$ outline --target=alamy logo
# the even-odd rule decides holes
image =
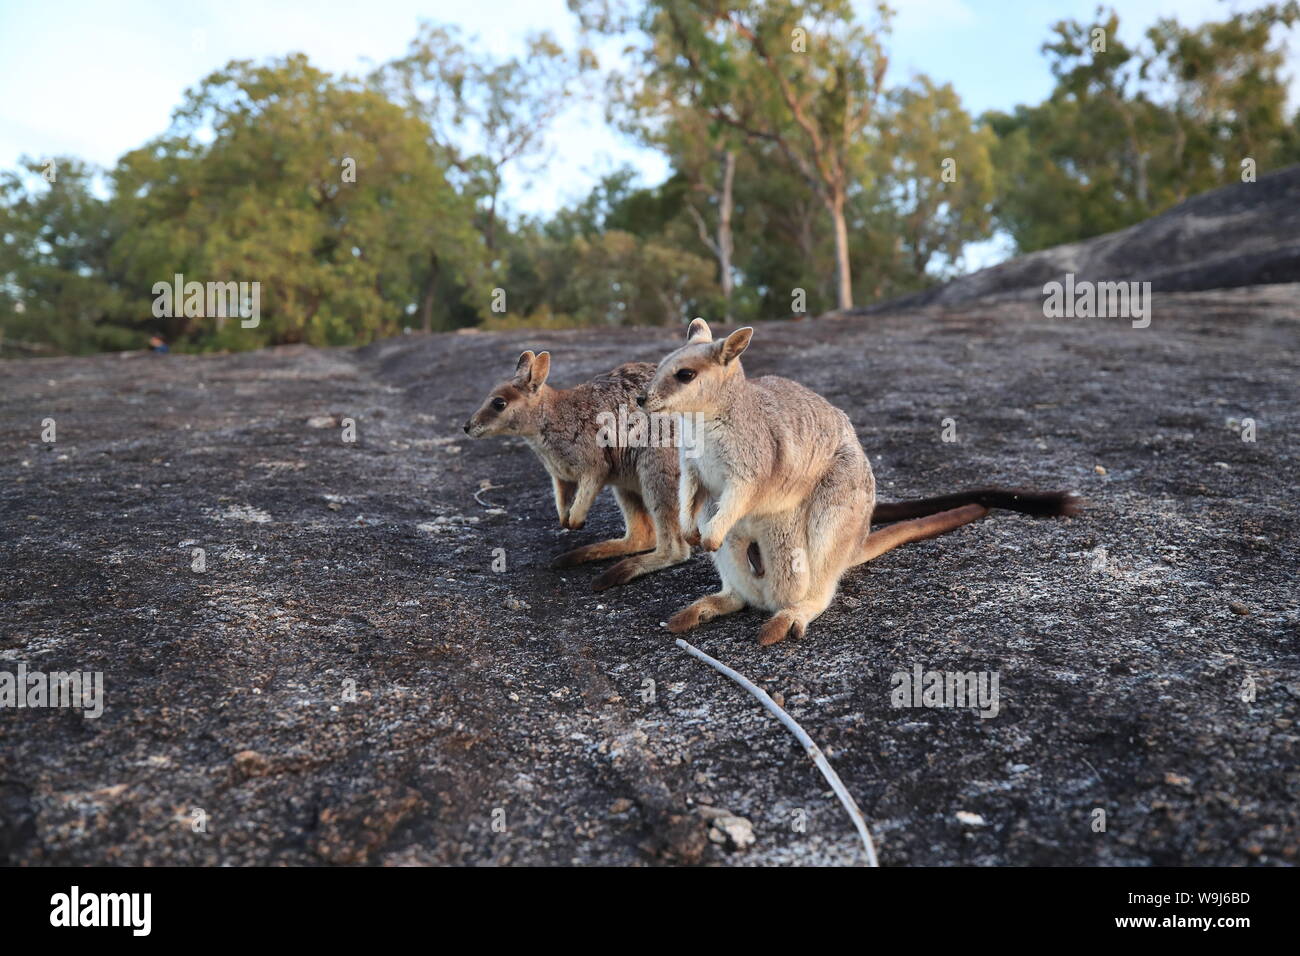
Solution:
[[[917,662],[911,672],[902,671],[892,674],[891,704],[894,708],[913,707],[940,708],[977,708],[980,717],[986,719],[996,717],[999,711],[999,675],[997,671],[963,672],[925,671],[921,664]]]
[[[151,893],[81,893],[78,886],[73,885],[69,893],[54,894],[51,898],[50,925],[57,927],[131,927],[135,936],[148,936],[151,931]]]
[[[1048,318],[1129,318],[1133,328],[1147,328],[1151,320],[1151,282],[1094,282],[1087,280],[1076,281],[1073,273],[1067,273],[1064,283],[1054,281],[1044,284],[1044,316]]]
[[[64,707],[83,710],[83,718],[95,719],[102,715],[104,702],[104,680],[102,672],[54,672],[28,671],[25,663],[20,661],[16,674],[0,670],[0,707],[27,708]]]
[[[599,447],[639,448],[650,447],[679,447],[687,458],[699,458],[700,450],[696,439],[705,417],[697,412],[692,414],[632,411],[626,406],[620,406],[617,415],[611,411],[602,411],[595,416],[598,425],[597,442]]]
[[[183,274],[174,274],[173,283],[162,281],[153,284],[152,291],[155,297],[152,310],[153,317],[217,318],[219,326],[225,318],[239,316],[242,328],[256,328],[260,323],[260,282],[185,282]]]

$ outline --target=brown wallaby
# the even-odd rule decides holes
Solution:
[[[675,634],[748,605],[773,613],[758,634],[764,646],[805,632],[807,625],[827,608],[845,571],[902,544],[940,535],[985,516],[993,506],[1048,516],[1074,513],[1077,505],[1072,495],[990,489],[881,506],[877,519],[900,522],[871,533],[876,488],[870,464],[847,416],[816,393],[790,380],[773,375],[747,380],[739,360],[754,331],[743,327],[716,343],[706,322],[697,318],[689,327],[687,344],[663,358],[639,403],[647,412],[670,412],[695,416],[694,455],[680,457],[679,522],[683,538],[712,552],[723,588],[679,611],[668,623]]]
[[[597,578],[592,586],[597,592],[689,559],[690,549],[677,529],[678,453],[672,416],[664,416],[673,427],[670,433],[629,441],[610,440],[610,429],[601,427],[621,415],[645,418],[633,401],[649,382],[655,367],[648,363],[628,363],[571,389],[554,389],[546,384],[550,366],[550,353],[526,351],[519,358],[514,378],[495,387],[463,428],[472,438],[508,434],[523,437],[551,476],[557,513],[563,528],[580,530],[601,488],[611,484],[625,522],[625,536],[579,547],[557,557],[551,565],[557,569],[623,555],[634,555],[614,565]]]

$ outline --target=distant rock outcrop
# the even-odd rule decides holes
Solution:
[[[1157,216],[1117,232],[1028,254],[927,290],[886,303],[853,310],[857,314],[930,306],[954,306],[978,302],[1039,297],[1045,283],[1062,280],[1066,273],[1074,273],[1076,280],[1105,281],[1150,281],[1153,291],[1195,291],[1300,281],[1300,168],[1300,164],[1263,176],[1253,183],[1239,183],[1193,197]]]

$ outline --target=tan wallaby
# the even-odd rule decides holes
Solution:
[[[690,550],[678,530],[677,511],[678,457],[674,434],[654,436],[658,441],[611,442],[608,429],[602,435],[602,424],[620,415],[642,417],[633,400],[651,380],[655,366],[648,363],[628,363],[572,389],[554,389],[546,384],[550,367],[550,353],[526,351],[519,358],[514,378],[495,387],[463,428],[472,437],[515,435],[523,437],[551,476],[557,513],[562,528],[580,530],[601,488],[611,485],[625,522],[625,536],[580,547],[558,556],[551,565],[557,569],[623,555],[634,555],[614,565],[596,579],[592,586],[596,592],[689,559]]]
[[[1076,509],[1072,496],[991,489],[883,506],[881,520],[909,519],[871,533],[876,490],[870,464],[847,416],[816,393],[790,380],[773,375],[747,380],[739,360],[754,331],[743,327],[716,343],[706,322],[697,318],[689,327],[687,343],[663,359],[639,404],[647,411],[693,415],[696,422],[692,457],[680,456],[679,521],[682,537],[711,551],[723,588],[676,613],[668,623],[675,634],[750,605],[773,613],[760,631],[759,642],[765,646],[802,633],[829,606],[844,571],[902,544],[939,535],[983,517],[994,506],[1038,514],[1068,514]]]

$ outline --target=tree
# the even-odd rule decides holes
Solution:
[[[928,284],[931,270],[938,260],[951,274],[966,243],[989,235],[994,194],[994,171],[990,154],[996,138],[990,128],[974,124],[950,84],[939,86],[927,77],[919,75],[913,84],[890,92],[887,106],[878,117],[880,147],[873,155],[875,189],[871,192],[878,208],[872,229],[894,237],[903,275],[889,280],[898,292]]]
[[[739,132],[751,141],[769,142],[816,194],[830,218],[835,245],[836,301],[841,310],[853,307],[849,233],[845,216],[852,189],[865,185],[870,122],[882,91],[887,61],[877,35],[887,29],[888,11],[877,7],[875,29],[867,30],[856,22],[848,0],[817,0],[800,4],[785,0],[751,0],[747,3],[718,3],[701,0],[656,0],[650,4],[650,28],[663,70],[680,75],[679,83],[691,86],[693,104],[714,122]]]
[[[430,256],[456,280],[469,282],[482,267],[481,243],[471,225],[472,206],[452,188],[419,120],[357,81],[330,77],[297,55],[261,66],[239,60],[209,76],[188,93],[167,134],[124,157],[112,176],[124,229],[112,252],[114,262],[128,277],[141,314],[148,315],[152,286],[178,272],[196,281],[259,281],[264,288],[261,324],[252,330],[217,318],[175,315],[168,320],[170,337],[208,345],[237,347],[271,342],[350,343],[396,332],[410,312],[428,308],[426,276]]]
[[[56,157],[44,163],[24,158],[20,170],[0,173],[0,350],[34,355],[49,351],[76,352],[129,347],[140,342],[141,334],[126,309],[109,264],[109,251],[119,230],[109,203],[95,195],[96,169],[72,157]]]
[[[1095,22],[1061,21],[1053,26],[1053,38],[1043,46],[1057,83],[1049,99],[1035,106],[1019,106],[1011,115],[994,113],[984,118],[999,136],[994,159],[999,175],[996,216],[1024,252],[1074,241],[1133,225],[1196,193],[1224,184],[1239,175],[1241,160],[1251,158],[1262,171],[1300,158],[1295,134],[1300,114],[1288,124],[1285,115],[1286,85],[1280,71],[1285,56],[1281,33],[1300,20],[1300,7],[1293,1],[1273,3],[1189,30],[1166,18],[1146,31],[1143,44],[1131,47],[1118,40],[1119,16],[1099,7]]]
[[[382,66],[371,78],[373,84],[416,112],[427,123],[433,144],[462,177],[462,185],[484,201],[483,233],[488,251],[496,250],[500,195],[506,167],[520,163],[542,151],[547,128],[569,104],[584,72],[595,67],[594,56],[585,49],[570,57],[548,32],[528,36],[526,56],[495,60],[485,55],[475,55],[463,40],[460,29],[425,21],[404,56]]]
[[[735,279],[733,258],[735,249],[733,223],[735,208],[735,180],[739,148],[688,111],[678,109],[668,123],[664,143],[673,159],[674,166],[690,186],[682,204],[695,226],[699,240],[717,260],[719,285],[723,302],[724,317],[730,322]]]
[[[511,291],[511,315],[489,319],[489,327],[502,328],[533,322],[547,326],[609,324],[673,324],[712,308],[719,300],[709,261],[685,250],[690,244],[690,231],[682,211],[685,183],[676,175],[657,188],[636,187],[632,170],[624,168],[604,177],[588,196],[544,221],[523,220],[507,239],[507,283]]]
[[[613,74],[609,87],[608,116],[645,145],[667,153],[677,178],[687,187],[680,195],[680,209],[689,216],[697,239],[717,261],[724,315],[729,319],[735,282],[733,257],[735,249],[733,223],[735,208],[735,185],[738,156],[744,146],[743,137],[707,118],[692,101],[692,91],[682,72],[660,62],[650,48],[632,75]]]
[[[1241,158],[1254,158],[1264,169],[1300,160],[1300,145],[1294,136],[1300,110],[1289,125],[1285,113],[1288,90],[1282,70],[1286,60],[1286,46],[1273,40],[1300,22],[1300,3],[1290,0],[1232,14],[1228,19],[1185,29],[1172,18],[1162,19],[1147,31],[1153,73],[1173,90],[1170,106],[1175,118],[1174,165],[1183,172],[1183,186],[1176,200],[1220,184],[1226,171],[1237,172]]]

